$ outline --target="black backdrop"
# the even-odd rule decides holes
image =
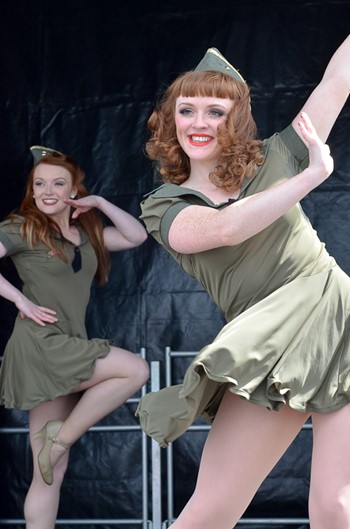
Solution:
[[[328,1],[176,0],[129,2],[114,0],[13,0],[2,4],[0,16],[0,154],[2,166],[0,212],[1,220],[18,205],[32,160],[28,149],[31,144],[47,145],[72,155],[86,171],[88,187],[92,193],[100,194],[138,217],[141,196],[157,185],[151,166],[144,156],[143,147],[147,135],[146,122],[158,95],[179,73],[195,66],[209,46],[216,46],[241,71],[252,88],[252,105],[261,138],[281,129],[290,122],[320,78],[331,55],[349,31],[350,1]],[[93,289],[86,325],[90,336],[110,337],[119,345],[137,352],[146,346],[149,360],[163,361],[166,345],[178,350],[198,350],[215,336],[225,320],[200,287],[185,275],[164,250],[149,240],[139,248],[113,256],[113,269],[108,286]],[[86,434],[73,448],[71,464],[62,491],[60,518],[115,518],[140,516],[140,463],[133,434]],[[345,271],[350,272],[350,243],[348,235],[350,223],[349,195],[350,150],[349,139],[350,108],[347,104],[329,140],[335,159],[335,170],[332,177],[302,202],[323,241]],[[307,516],[307,497],[311,444],[310,432],[303,431],[261,488],[247,512],[248,516]],[[31,476],[31,459],[26,435],[0,435],[0,518],[21,518],[23,500]],[[184,436],[174,444],[176,465],[175,488],[175,510],[177,514],[193,489],[204,433]],[[1,299],[0,353],[10,334],[15,314],[14,306]],[[0,409],[0,427],[28,425],[26,413]],[[137,424],[131,407],[124,407],[106,419],[102,424]],[[4,260],[0,271],[17,284],[18,279],[10,263]],[[175,381],[181,381],[182,367],[176,370]]]

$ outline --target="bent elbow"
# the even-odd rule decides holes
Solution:
[[[234,246],[238,244],[242,241],[239,230],[228,223],[221,229],[219,236],[220,242],[221,240],[221,246]]]
[[[148,233],[145,231],[141,233],[133,241],[135,246],[139,246],[144,243],[147,239],[148,237]]]
[[[140,244],[143,244],[148,238],[148,234],[146,230],[145,230],[140,238]]]

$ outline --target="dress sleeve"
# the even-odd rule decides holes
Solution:
[[[300,137],[295,131],[292,125],[290,125],[282,131],[279,136],[289,151],[294,157],[302,170],[303,170],[308,166],[309,160],[308,154],[308,150],[305,144]]]
[[[21,251],[27,249],[27,245],[25,241],[20,234],[21,220],[6,220],[0,223],[0,241],[5,247],[7,251],[7,255],[12,255]]]
[[[145,223],[148,233],[153,236],[158,243],[164,246],[169,246],[168,240],[168,236],[171,224],[178,213],[183,209],[192,204],[180,197],[168,196],[169,197],[160,196],[155,193],[149,195],[146,199],[141,202],[141,208],[142,214],[140,217]]]

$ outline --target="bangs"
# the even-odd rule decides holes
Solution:
[[[231,77],[220,72],[202,71],[198,71],[188,72],[176,80],[173,86],[173,90],[177,97],[214,97],[226,99],[226,98],[234,100],[243,96],[242,89],[244,93],[247,89],[247,88],[244,84],[237,81]]]
[[[33,168],[33,177],[35,169],[38,165],[49,165],[58,166],[63,168],[69,172],[72,178],[72,182],[75,186],[80,184],[84,180],[85,174],[75,161],[75,160],[68,155],[61,154],[46,156],[41,159]]]

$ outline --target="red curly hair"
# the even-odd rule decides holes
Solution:
[[[145,146],[146,153],[150,159],[157,162],[157,167],[163,178],[163,182],[169,182],[180,185],[190,176],[190,160],[181,147],[177,139],[174,115],[176,99],[180,97],[208,97],[227,98],[233,101],[233,106],[228,115],[225,124],[218,131],[218,143],[222,148],[222,153],[215,169],[210,175],[210,179],[217,187],[221,187],[230,193],[240,187],[244,178],[253,176],[257,167],[263,163],[262,142],[256,138],[257,128],[251,112],[249,87],[245,83],[237,81],[228,75],[219,72],[205,71],[188,71],[181,75],[168,87],[156,108],[148,120],[148,125],[151,135]]]
[[[19,208],[18,213],[9,215],[9,218],[19,218],[24,219],[21,228],[21,235],[26,239],[29,246],[33,247],[42,241],[53,251],[59,255],[62,260],[66,262],[67,258],[63,251],[62,244],[58,242],[55,236],[57,232],[61,233],[59,226],[51,219],[37,208],[33,196],[33,184],[35,171],[38,165],[55,165],[65,169],[72,175],[72,186],[77,192],[76,198],[86,197],[88,193],[83,183],[85,176],[84,172],[70,156],[59,153],[54,153],[44,157],[34,166],[29,175],[25,190],[24,198]],[[103,223],[98,213],[93,209],[82,215],[76,220],[87,235],[95,251],[98,263],[97,270],[95,276],[99,284],[103,284],[107,281],[110,267],[110,257],[105,247],[103,237]]]

